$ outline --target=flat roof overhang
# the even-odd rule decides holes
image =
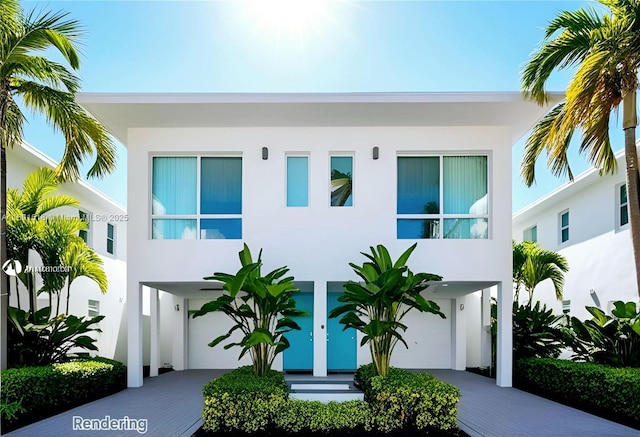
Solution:
[[[103,123],[118,140],[127,146],[127,130],[131,128],[192,128],[215,127],[313,127],[432,126],[502,126],[511,128],[513,144],[518,141],[552,106],[564,98],[564,93],[551,93],[549,104],[542,107],[533,102],[524,99],[520,92],[478,92],[474,93],[217,93],[78,93],[77,102]]]

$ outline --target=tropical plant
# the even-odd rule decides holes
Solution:
[[[563,324],[564,315],[554,315],[552,309],[547,309],[546,305],[540,306],[539,300],[533,307],[529,304],[523,306],[514,301],[513,320],[513,342],[514,360],[536,357],[541,358],[555,358],[559,356],[566,343],[567,337],[566,329]]]
[[[63,180],[73,180],[79,176],[79,164],[95,151],[95,160],[88,172],[88,177],[100,177],[115,169],[115,148],[105,128],[76,103],[75,94],[79,88],[79,78],[72,73],[80,67],[77,47],[82,36],[82,29],[77,21],[68,19],[65,12],[52,13],[47,11],[24,13],[18,0],[0,0],[0,191],[0,217],[6,217],[6,149],[20,144],[23,138],[23,125],[25,117],[17,102],[18,97],[26,108],[44,115],[55,130],[61,132],[65,140],[65,150],[56,172]],[[6,314],[8,303],[9,277],[0,270],[1,309],[0,314],[2,337],[0,359],[0,367],[6,367]],[[7,259],[5,220],[0,221],[0,265],[4,265]],[[58,53],[66,66],[45,56],[47,50]]]
[[[32,316],[26,311],[13,307],[9,307],[8,315],[11,322],[10,326],[11,332],[9,346],[9,362],[12,366],[19,367],[32,365],[39,366],[60,362],[70,357],[72,349],[80,349],[88,351],[97,351],[94,338],[86,334],[102,331],[96,326],[105,316],[87,317],[80,317],[64,314],[51,318],[51,306],[37,310]]]
[[[557,299],[562,300],[564,281],[564,275],[569,269],[567,259],[558,253],[553,251],[544,249],[537,243],[529,241],[525,241],[521,243],[513,243],[513,279],[515,286],[515,302],[518,302],[520,290],[522,286],[528,294],[528,306],[532,305],[534,289],[542,282],[549,279],[552,281]]]
[[[68,206],[79,207],[79,201],[67,195],[54,194],[61,184],[53,170],[46,168],[41,168],[28,175],[23,184],[21,192],[16,189],[7,189],[7,212],[3,224],[6,224],[6,238],[8,254],[8,258],[17,261],[23,266],[27,266],[29,262],[29,251],[34,250],[42,254],[42,247],[51,244],[55,245],[55,252],[59,253],[62,246],[59,240],[67,240],[72,235],[77,235],[79,230],[84,228],[86,224],[78,219],[74,219],[67,217],[63,219],[52,217],[45,219],[44,215],[56,209]],[[37,310],[36,305],[37,292],[35,288],[35,272],[24,269],[15,276],[26,286],[29,296],[28,313],[32,314]],[[52,233],[45,243],[43,238],[46,229],[47,235]],[[45,281],[45,287],[54,288],[53,284],[48,284],[47,277]],[[54,262],[45,265],[60,265]],[[58,289],[62,288],[61,284]]]
[[[541,153],[546,150],[551,171],[555,175],[573,177],[569,164],[567,152],[575,131],[581,131],[582,139],[579,152],[587,154],[589,162],[599,169],[601,174],[611,174],[617,170],[617,162],[612,149],[609,134],[610,115],[622,105],[623,109],[622,126],[625,136],[625,151],[628,203],[633,249],[635,259],[637,288],[640,294],[640,201],[638,188],[640,181],[635,133],[637,123],[636,106],[636,94],[638,87],[638,70],[640,66],[640,0],[598,0],[609,12],[602,15],[592,8],[561,12],[547,26],[543,43],[534,53],[522,72],[521,82],[524,94],[541,105],[549,101],[544,85],[555,70],[577,67],[568,87],[565,100],[553,108],[534,128],[526,143],[521,175],[528,186],[535,182],[535,164]]]
[[[575,353],[574,360],[593,362],[618,367],[640,367],[640,314],[637,310],[635,302],[628,302],[616,301],[610,316],[597,307],[586,306],[586,308],[593,317],[583,322],[573,316],[570,321],[575,337],[572,346]]]
[[[385,246],[370,247],[371,254],[361,253],[369,260],[360,266],[350,262],[350,265],[363,282],[348,281],[344,286],[345,293],[337,299],[345,304],[333,309],[328,316],[332,318],[342,316],[340,323],[344,324],[344,329],[353,328],[365,334],[360,345],[369,344],[372,360],[378,375],[384,376],[388,375],[392,353],[397,343],[401,342],[408,348],[407,344],[401,335],[408,327],[400,322],[406,314],[413,309],[445,317],[436,303],[425,299],[420,293],[429,287],[429,281],[440,281],[443,277],[428,273],[414,273],[405,265],[418,244],[416,242],[402,254],[394,264]]]
[[[295,287],[293,276],[284,276],[290,271],[286,266],[275,269],[264,276],[261,274],[262,260],[262,250],[260,250],[257,260],[253,260],[250,250],[246,244],[239,253],[241,267],[236,274],[218,273],[203,279],[218,281],[223,284],[224,293],[216,299],[204,304],[200,310],[190,311],[193,317],[199,317],[212,312],[219,311],[230,317],[234,323],[233,327],[226,333],[214,339],[208,346],[213,347],[230,338],[235,331],[239,330],[243,336],[239,341],[226,344],[225,349],[237,346],[241,348],[239,359],[248,353],[251,358],[254,372],[260,376],[267,375],[276,356],[289,347],[289,342],[284,334],[293,329],[299,330],[300,326],[291,318],[309,315],[307,312],[297,309],[294,297],[300,290]]]

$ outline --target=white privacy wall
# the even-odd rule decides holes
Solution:
[[[544,248],[557,251],[567,258],[570,270],[565,276],[564,300],[570,300],[570,314],[581,319],[591,318],[584,306],[596,306],[589,290],[594,290],[604,311],[609,309],[612,301],[638,301],[634,262],[628,225],[622,228],[618,227],[618,186],[625,182],[623,159],[619,159],[620,172],[613,176],[600,177],[592,170],[577,178],[574,184],[568,184],[550,195],[537,204],[533,205],[514,215],[513,238],[522,242],[524,230],[536,224],[538,241]],[[562,303],[556,300],[552,283],[548,281],[539,285],[534,294],[534,300],[539,300],[560,314],[562,310]],[[559,212],[570,210],[570,236],[567,242],[561,243],[559,237]]]
[[[441,274],[446,281],[510,281],[511,233],[511,129],[496,127],[327,127],[257,128],[133,128],[128,130],[128,186],[130,239],[128,287],[137,289],[140,283],[198,281],[216,271],[235,272],[239,266],[237,255],[245,241],[255,253],[262,247],[265,271],[287,264],[296,280],[314,282],[316,293],[325,293],[327,282],[357,279],[348,263],[365,261],[360,254],[372,245],[384,244],[396,259],[414,240],[396,240],[396,176],[397,156],[402,154],[489,153],[490,240],[421,240],[409,263],[412,270]],[[242,240],[152,240],[150,226],[151,158],[168,154],[241,155],[243,164]],[[411,324],[407,337],[413,348],[408,351],[399,345],[394,358],[410,368],[451,367],[451,319],[442,320],[433,315],[409,316]],[[209,315],[195,321],[189,321],[188,361],[199,367],[204,361],[225,367],[236,361],[237,351],[212,350],[205,345],[216,336],[203,332],[208,324],[225,324]],[[329,158],[333,153],[353,155],[353,207],[329,207]],[[309,207],[286,208],[286,157],[290,152],[309,155]],[[313,370],[326,366],[326,351],[316,345]],[[320,334],[326,322],[317,303],[313,330]],[[358,363],[368,360],[368,349],[360,349]],[[379,160],[372,160],[372,149],[376,145],[380,150]],[[269,147],[269,159],[262,160],[261,147]],[[451,299],[442,299],[445,312],[451,309]],[[200,306],[202,302],[191,302],[190,309]],[[470,353],[479,353],[474,347]]]

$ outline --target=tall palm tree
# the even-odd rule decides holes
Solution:
[[[563,298],[564,275],[569,269],[568,263],[565,257],[558,253],[553,251],[544,249],[537,243],[527,241],[513,245],[514,282],[516,287],[515,303],[517,304],[519,297],[519,292],[522,286],[527,291],[529,298],[528,305],[532,304],[534,289],[542,282],[550,279],[553,284],[557,301]]]
[[[521,170],[525,183],[530,186],[535,180],[535,164],[543,150],[547,152],[549,165],[553,174],[573,178],[567,156],[568,147],[575,132],[579,130],[583,136],[579,151],[586,154],[590,163],[600,170],[600,174],[611,174],[617,170],[617,163],[610,143],[609,124],[611,114],[622,105],[629,215],[638,289],[640,295],[640,223],[639,174],[635,132],[637,123],[636,104],[636,94],[638,87],[638,70],[640,66],[640,0],[596,0],[609,10],[602,14],[592,8],[561,12],[547,27],[542,45],[535,51],[523,70],[521,79],[524,95],[542,104],[548,100],[545,90],[546,81],[554,71],[570,67],[577,68],[568,86],[565,100],[556,106],[536,125],[527,141]]]
[[[6,217],[6,148],[20,144],[23,138],[24,115],[16,100],[20,98],[25,107],[44,115],[53,128],[62,133],[65,139],[65,151],[56,172],[63,179],[70,180],[79,177],[79,164],[95,152],[95,161],[88,173],[89,177],[100,177],[113,170],[115,163],[115,148],[105,128],[97,121],[86,113],[75,101],[75,94],[79,88],[79,78],[72,73],[80,66],[77,46],[82,35],[81,27],[77,21],[68,19],[66,13],[38,12],[23,13],[18,0],[0,0],[0,189],[2,193],[0,204],[0,217]],[[0,270],[0,345],[0,368],[6,368],[6,312],[8,305],[9,278]],[[7,257],[5,220],[1,220],[0,264],[4,263]],[[62,57],[66,65],[51,60],[42,54],[47,50],[57,51]]]

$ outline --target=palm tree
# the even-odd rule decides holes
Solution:
[[[66,248],[62,255],[60,265],[69,266],[71,270],[68,272],[67,285],[66,310],[64,314],[69,314],[69,305],[71,286],[72,282],[79,277],[86,277],[94,281],[99,287],[102,294],[106,294],[108,287],[108,282],[106,274],[103,268],[103,262],[99,255],[82,240],[79,237],[78,240],[72,241]],[[56,313],[57,315],[59,311],[60,296],[58,296],[58,307]]]
[[[567,259],[557,252],[543,249],[539,244],[530,241],[526,241],[521,243],[513,245],[513,249],[514,283],[516,287],[514,306],[518,305],[519,293],[521,287],[523,286],[529,297],[528,304],[531,307],[534,291],[538,284],[549,279],[553,282],[556,298],[558,300],[562,300],[563,295],[564,275],[569,269]]]
[[[629,214],[638,289],[640,295],[640,212],[638,158],[635,136],[637,122],[636,107],[636,94],[638,87],[638,70],[640,66],[640,0],[597,0],[609,10],[601,15],[592,8],[561,12],[547,27],[543,43],[525,66],[521,78],[523,93],[541,105],[549,100],[545,91],[546,81],[555,70],[571,67],[577,67],[567,89],[565,100],[556,106],[536,125],[527,141],[521,170],[525,183],[530,186],[535,180],[535,164],[543,150],[548,153],[548,163],[554,175],[573,178],[566,152],[577,129],[583,134],[579,152],[587,154],[589,162],[599,169],[601,174],[611,174],[617,170],[617,163],[610,143],[609,124],[611,113],[622,104]]]
[[[68,235],[77,235],[79,229],[83,229],[87,225],[79,219],[72,219],[65,217],[57,227],[47,226],[45,221],[39,218],[45,214],[64,206],[79,207],[79,201],[67,195],[60,195],[53,193],[58,189],[60,182],[52,169],[42,168],[33,172],[25,179],[21,193],[16,189],[7,189],[7,197],[6,234],[9,258],[18,261],[24,266],[28,264],[29,250],[36,250],[43,256],[43,248],[42,235],[47,228],[51,234],[51,228],[58,231],[48,239],[59,245],[62,238]],[[29,294],[29,314],[32,315],[37,310],[36,305],[35,276],[33,272],[22,271],[17,276],[27,289]],[[61,232],[62,225],[66,230]]]
[[[77,21],[67,19],[67,13],[38,12],[23,13],[18,0],[0,0],[0,191],[6,194],[6,148],[20,144],[23,138],[23,123],[25,118],[16,98],[20,98],[26,107],[45,116],[54,129],[62,133],[65,139],[65,151],[56,172],[63,180],[73,180],[79,176],[79,163],[95,152],[95,161],[88,173],[88,177],[100,177],[115,169],[115,148],[105,128],[75,102],[75,94],[79,88],[79,78],[72,73],[81,65],[76,47],[82,35],[81,27]],[[1,341],[0,368],[6,368],[6,312],[8,305],[9,278],[0,270],[0,323]],[[42,55],[47,50],[57,51],[68,65],[53,61]],[[0,265],[7,259],[6,238],[0,238]],[[6,196],[2,195],[0,202],[0,217],[6,217]],[[0,234],[5,235],[5,220],[1,221]]]

